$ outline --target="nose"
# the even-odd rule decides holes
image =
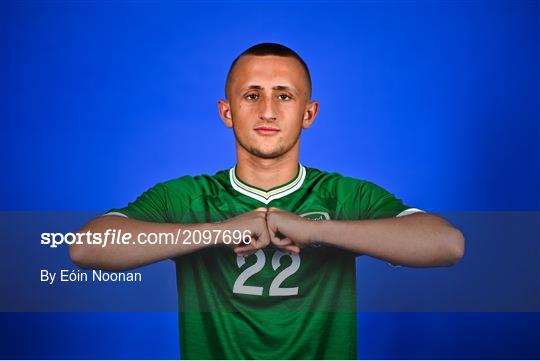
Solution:
[[[271,98],[267,97],[263,97],[261,100],[260,104],[259,115],[259,119],[266,121],[274,121],[277,119],[276,110],[274,104],[274,103]]]

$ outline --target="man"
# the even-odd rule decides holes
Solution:
[[[464,241],[461,232],[439,217],[406,206],[398,199],[375,184],[303,166],[299,161],[300,132],[310,127],[318,112],[318,103],[311,100],[311,78],[306,64],[293,50],[278,44],[266,43],[253,46],[240,55],[232,64],[226,82],[226,100],[219,100],[219,113],[226,126],[233,129],[236,141],[237,165],[212,176],[183,177],[156,185],[124,208],[116,209],[90,222],[81,231],[103,232],[108,229],[119,229],[133,234],[182,231],[186,238],[178,244],[148,245],[144,244],[101,246],[74,245],[69,249],[72,260],[80,266],[120,270],[127,269],[166,259],[172,259],[176,262],[180,304],[180,346],[182,358],[229,359],[253,358],[262,359],[299,359],[356,358],[355,256],[365,254],[395,264],[417,267],[451,265],[463,257]],[[213,235],[212,243],[195,242],[195,235]],[[231,236],[245,242],[231,242]]]

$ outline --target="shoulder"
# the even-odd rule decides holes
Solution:
[[[315,169],[311,171],[313,175],[313,179],[319,178],[318,186],[322,189],[319,193],[326,192],[327,196],[335,199],[337,212],[342,219],[368,219],[389,218],[401,215],[404,211],[409,210],[413,213],[421,210],[415,208],[411,208],[404,204],[402,200],[398,198],[384,188],[370,181],[344,176],[338,173],[323,172],[319,170]]]
[[[173,179],[158,183],[155,187],[163,189],[167,193],[169,197],[178,197],[192,200],[199,197],[218,194],[224,187],[224,182],[228,179],[229,173],[229,169],[225,170],[221,170],[212,175],[206,174],[194,175],[186,175]]]
[[[340,199],[345,198],[355,193],[375,193],[384,191],[384,189],[372,182],[365,180],[343,175],[341,173],[335,172],[323,171],[319,169],[311,167],[306,167],[307,181],[312,184],[313,190],[323,192],[327,194],[327,196]]]

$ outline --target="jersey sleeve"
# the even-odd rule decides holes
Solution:
[[[340,186],[343,201],[340,203],[342,208],[343,214],[346,214],[348,219],[354,220],[365,219],[377,219],[398,217],[418,212],[423,212],[422,210],[405,205],[402,200],[397,197],[383,188],[371,182],[353,179],[354,178],[345,178]]]
[[[366,182],[362,188],[361,196],[365,197],[368,201],[367,212],[368,219],[394,218],[411,208],[403,203],[403,201],[383,188],[370,182]]]
[[[169,223],[168,215],[169,211],[168,206],[169,202],[169,198],[167,186],[163,183],[159,183],[146,191],[134,201],[129,203],[126,207],[120,208],[114,208],[105,213],[104,215],[118,215],[143,221],[161,223]]]

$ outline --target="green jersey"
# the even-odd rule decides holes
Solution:
[[[287,254],[270,245],[245,258],[236,256],[229,247],[211,246],[175,259],[179,297],[180,350],[182,359],[353,359],[357,358],[355,253],[334,247],[315,245],[304,248],[299,254]],[[299,165],[297,176],[287,183],[269,190],[264,190],[245,183],[237,177],[236,167],[218,172],[214,175],[186,176],[156,185],[124,208],[111,210],[110,214],[119,214],[143,221],[184,224],[222,221],[260,207],[276,207],[316,221],[373,219],[398,216],[416,211],[382,188],[372,183]]]

